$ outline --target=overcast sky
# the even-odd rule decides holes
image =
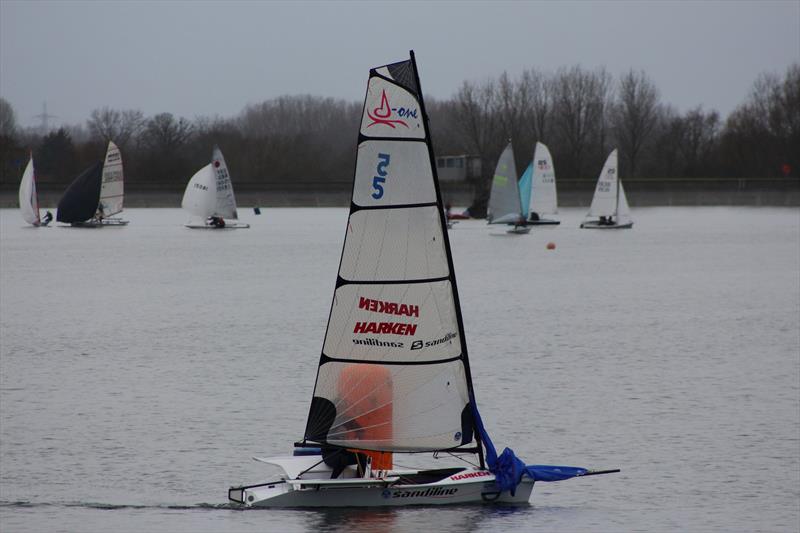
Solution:
[[[424,93],[442,99],[451,97],[464,80],[479,81],[507,72],[514,77],[531,66],[551,72],[562,66],[606,67],[615,76],[630,68],[644,69],[660,89],[662,99],[683,111],[698,105],[719,110],[725,116],[746,97],[758,73],[769,71],[782,74],[790,63],[800,61],[800,0],[731,1],[423,2],[263,2],[46,1],[26,2],[0,0],[0,95],[13,105],[20,125],[36,125],[44,100],[55,118],[50,124],[83,123],[94,108],[141,109],[147,116],[166,111],[189,118],[201,115],[234,116],[246,105],[285,94],[310,94],[362,101],[369,67],[407,58],[408,49],[416,50]]]

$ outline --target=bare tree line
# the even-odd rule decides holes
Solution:
[[[794,63],[783,75],[763,74],[755,81],[750,95],[724,122],[716,111],[696,107],[682,114],[662,100],[658,89],[644,71],[630,70],[615,79],[605,68],[588,69],[576,65],[550,73],[530,68],[514,78],[506,74],[480,82],[464,81],[451,100],[427,100],[437,154],[478,154],[482,160],[483,176],[476,184],[476,205],[482,204],[496,160],[509,139],[513,139],[519,170],[529,163],[536,140],[549,145],[560,180],[593,179],[611,148],[619,148],[621,174],[627,178],[756,177],[798,176],[800,160],[800,65]],[[127,183],[179,188],[208,160],[213,143],[221,146],[237,184],[269,184],[291,188],[346,188],[353,172],[361,103],[303,95],[281,97],[246,106],[236,117],[200,117],[191,120],[164,112],[147,118],[140,110],[94,109],[85,125],[66,127],[45,134],[17,128],[13,107],[0,98],[0,182],[17,183],[29,146],[34,149],[40,181],[66,185],[78,172],[102,155],[107,140],[114,140],[124,153]]]

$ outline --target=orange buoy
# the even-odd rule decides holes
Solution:
[[[556,246],[554,242],[548,242],[546,246],[547,249],[549,250],[553,250],[557,247]]]

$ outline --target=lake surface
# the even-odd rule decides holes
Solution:
[[[561,227],[536,228],[527,236],[508,236],[480,221],[462,221],[450,232],[478,405],[496,447],[511,446],[525,462],[622,469],[622,473],[536,485],[530,506],[332,510],[236,510],[226,504],[229,485],[273,479],[276,471],[249,458],[287,453],[302,436],[332,296],[347,216],[346,209],[265,209],[260,217],[241,209],[252,229],[220,232],[185,229],[186,214],[176,209],[129,209],[123,214],[132,224],[119,229],[26,228],[15,209],[0,210],[0,529],[4,532],[75,531],[626,531],[797,531],[800,526],[800,210],[794,208],[634,208],[632,231],[578,230],[584,210],[563,210]],[[436,468],[449,463],[422,458]]]

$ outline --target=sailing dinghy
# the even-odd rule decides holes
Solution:
[[[221,151],[218,147],[214,146],[210,163],[195,173],[190,180],[183,196],[181,206],[192,214],[194,218],[184,226],[194,229],[233,229],[250,228],[249,224],[239,222],[236,203],[229,171]]]
[[[25,222],[37,227],[47,226],[52,218],[52,214],[42,220],[40,214],[38,196],[36,184],[33,156],[31,153],[20,183],[19,194],[19,201],[20,211]]]
[[[499,159],[493,176],[488,207],[488,214],[487,219],[490,224],[504,224],[514,226],[507,232],[514,234],[524,234],[529,232],[530,228],[526,223],[527,214],[523,211],[520,194],[520,189],[518,184],[513,149],[510,141]]]
[[[633,227],[633,222],[630,217],[630,210],[622,183],[618,175],[618,158],[617,149],[614,149],[609,155],[603,167],[597,183],[590,210],[586,217],[599,217],[595,220],[586,220],[579,227],[588,229],[625,229]]]
[[[425,110],[413,51],[409,60],[374,68],[370,72],[360,129],[351,206],[334,295],[303,440],[295,445],[294,455],[255,459],[279,467],[283,474],[273,481],[229,488],[229,501],[248,507],[302,507],[389,506],[528,502],[535,481],[553,481],[594,474],[582,468],[553,466],[526,466],[507,448],[499,458],[482,424],[475,401],[452,258]],[[477,457],[477,466],[422,470],[394,468],[394,453],[436,453]]]
[[[543,218],[542,215],[557,214],[557,193],[555,181],[555,172],[552,157],[547,146],[537,141],[532,161],[521,177],[519,183],[520,194],[523,211],[529,225],[558,225],[561,221]]]
[[[124,187],[123,165],[120,150],[113,142],[109,141],[104,160],[99,161],[87,169],[72,182],[63,195],[58,205],[57,220],[75,227],[98,227],[127,225],[129,221],[113,216],[123,211]]]

